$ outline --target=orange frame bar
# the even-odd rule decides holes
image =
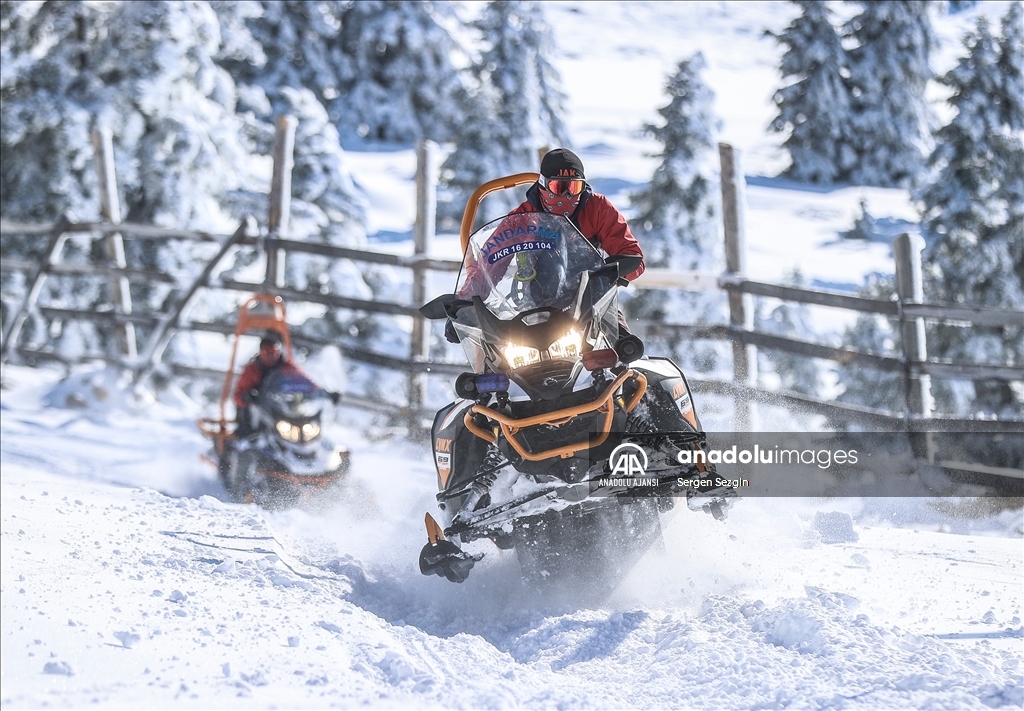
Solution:
[[[461,225],[460,233],[462,252],[465,254],[479,205],[486,196],[494,192],[504,189],[509,189],[538,181],[541,176],[537,173],[520,173],[509,176],[492,180],[478,187],[472,194],[467,202]]]
[[[474,405],[464,417],[464,423],[473,434],[493,444],[497,441],[497,437],[476,426],[472,421],[472,414],[480,414],[497,422],[506,438],[519,455],[528,461],[539,461],[557,456],[567,459],[579,451],[603,444],[609,436],[614,410],[612,399],[619,388],[627,379],[634,378],[639,384],[637,391],[625,405],[626,412],[632,412],[647,390],[647,378],[642,374],[630,369],[618,376],[599,397],[592,402],[525,418],[517,419],[479,404]],[[523,428],[539,425],[559,426],[575,418],[595,411],[603,412],[605,417],[601,435],[595,442],[586,441],[562,446],[536,453],[528,452],[514,435]]]

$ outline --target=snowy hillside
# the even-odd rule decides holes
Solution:
[[[332,413],[325,435],[352,448],[353,466],[339,500],[318,510],[269,511],[233,502],[204,457],[210,448],[194,421],[210,412],[171,387],[157,398],[126,393],[123,377],[97,366],[81,366],[64,382],[62,370],[5,365],[0,409],[0,701],[5,709],[54,707],[147,708],[753,708],[1024,708],[1024,520],[1018,499],[740,499],[724,523],[680,506],[663,516],[664,545],[648,553],[604,602],[552,601],[523,585],[515,553],[478,540],[466,548],[486,555],[462,585],[420,575],[416,558],[424,541],[423,514],[436,509],[434,464],[428,446],[381,428],[370,414],[343,407]],[[797,12],[789,3],[550,2],[542,5],[561,50],[554,60],[569,94],[567,126],[594,186],[629,212],[628,195],[651,179],[657,147],[640,132],[664,103],[663,82],[679,60],[702,50],[724,139],[745,152],[749,276],[782,282],[797,268],[810,286],[854,292],[871,272],[893,273],[889,240],[842,240],[865,202],[887,230],[913,229],[920,217],[905,190],[852,187],[815,190],[773,177],[787,164],[778,136],[768,135],[780,48],[763,31],[782,29]],[[367,229],[372,249],[412,253],[415,155],[392,147],[384,152],[346,152],[345,160],[368,202]],[[936,71],[954,66],[960,37],[979,14],[1001,17],[1007,4],[990,2],[937,19]],[[820,340],[835,339],[845,323],[834,311],[811,309]],[[452,258],[458,251],[457,236],[439,235],[434,255]],[[316,372],[317,380],[340,390],[349,374]],[[704,419],[711,428],[729,429],[725,408]],[[222,347],[200,355],[225,360]]]

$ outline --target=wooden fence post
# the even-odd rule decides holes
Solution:
[[[924,241],[920,236],[903,233],[893,241],[893,252],[895,260],[896,286],[900,309],[899,317],[904,366],[904,389],[907,417],[929,418],[932,414],[933,402],[930,386],[930,375],[921,371],[920,364],[927,360],[926,334],[923,317],[906,318],[903,308],[906,304],[923,304],[923,283],[921,257]],[[934,463],[935,447],[931,432],[908,432],[910,444],[916,458]]]
[[[742,168],[741,153],[728,144],[718,143],[721,167],[721,183],[726,269],[729,277],[741,277],[745,271],[745,180]],[[746,344],[734,339],[732,343],[734,379],[736,385],[754,387],[757,382],[757,352],[755,346]],[[751,296],[736,289],[728,289],[728,297],[731,327],[749,330],[753,329],[754,310]],[[753,405],[748,399],[736,398],[734,402],[734,426],[737,431],[749,431],[754,425]]]
[[[912,416],[927,417],[931,415],[933,407],[930,385],[930,375],[921,372],[919,364],[927,361],[927,352],[924,318],[908,318],[903,315],[902,305],[923,303],[923,286],[921,256],[925,241],[919,236],[904,233],[898,236],[892,243],[896,270],[896,287],[900,305],[900,331],[905,364],[904,377],[907,413]]]
[[[273,148],[273,170],[268,212],[268,234],[272,237],[284,236],[287,232],[290,218],[291,188],[292,172],[294,160],[294,144],[297,119],[289,115],[281,115],[276,120],[276,130]],[[285,283],[285,250],[269,249],[267,253],[265,284],[272,287],[281,288]]]
[[[413,233],[414,243],[414,256],[421,258],[412,264],[412,303],[415,308],[421,306],[426,300],[429,273],[422,261],[429,254],[435,231],[436,214],[437,146],[431,141],[421,138],[416,147],[417,166],[416,175],[416,220]],[[417,433],[420,428],[418,421],[418,412],[423,406],[426,388],[426,374],[410,371],[408,383],[408,402],[411,434]],[[410,353],[411,361],[424,361],[428,358],[431,333],[429,322],[417,314],[413,319]]]
[[[121,216],[112,143],[112,134],[108,128],[94,128],[91,136],[94,149],[94,157],[98,180],[101,214],[102,220],[114,224],[120,224]],[[128,314],[132,313],[132,302],[128,278],[124,276],[112,276],[109,281],[110,297],[116,313]],[[123,269],[127,266],[122,236],[118,232],[107,233],[104,239],[104,248],[108,263],[112,266]],[[129,359],[135,359],[137,355],[137,344],[134,324],[129,321],[115,326],[121,353]]]
[[[4,327],[2,345],[0,345],[0,361],[6,362],[12,352],[16,350],[21,331],[30,311],[35,305],[42,288],[44,279],[51,265],[56,262],[66,240],[66,230],[71,223],[66,215],[53,226],[45,252],[26,283],[26,292],[17,310],[12,313]]]

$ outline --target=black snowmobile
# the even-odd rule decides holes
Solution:
[[[237,501],[250,500],[267,508],[279,508],[309,501],[329,499],[331,491],[337,487],[349,464],[347,448],[336,446],[322,435],[322,414],[331,403],[329,394],[296,369],[280,368],[268,374],[261,387],[259,396],[249,407],[253,431],[245,437],[235,439],[221,456],[219,471],[226,488]]]
[[[672,507],[677,496],[721,519],[733,491],[708,485],[715,473],[711,464],[680,465],[679,452],[707,448],[685,377],[671,359],[643,357],[643,343],[634,335],[619,337],[617,285],[639,266],[639,257],[603,257],[567,218],[545,213],[511,214],[468,234],[479,200],[490,191],[537,180],[535,175],[523,174],[488,183],[475,192],[462,223],[464,260],[455,293],[439,297],[419,309],[427,319],[449,319],[474,371],[459,376],[454,387],[460,399],[438,411],[431,430],[442,525],[426,514],[427,542],[420,554],[420,571],[462,583],[481,556],[464,552],[458,544],[487,537],[500,549],[515,548],[525,579],[546,584],[561,581],[616,582],[661,536],[659,513]],[[615,456],[630,452],[641,456],[642,491],[616,475],[639,473],[618,468]]]

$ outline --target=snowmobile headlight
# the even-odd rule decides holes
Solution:
[[[535,348],[524,346],[520,346],[509,343],[502,349],[502,353],[505,360],[512,369],[524,367],[540,361],[540,351]]]
[[[285,420],[279,420],[276,424],[276,430],[281,437],[287,441],[295,443],[299,441],[301,433],[300,427],[297,426]]]
[[[582,341],[581,336],[576,330],[570,330],[567,334],[556,341],[548,348],[548,354],[550,358],[575,358],[580,356]]]
[[[315,422],[307,422],[301,426],[302,439],[307,442],[312,440],[319,436],[320,432],[320,426]]]

